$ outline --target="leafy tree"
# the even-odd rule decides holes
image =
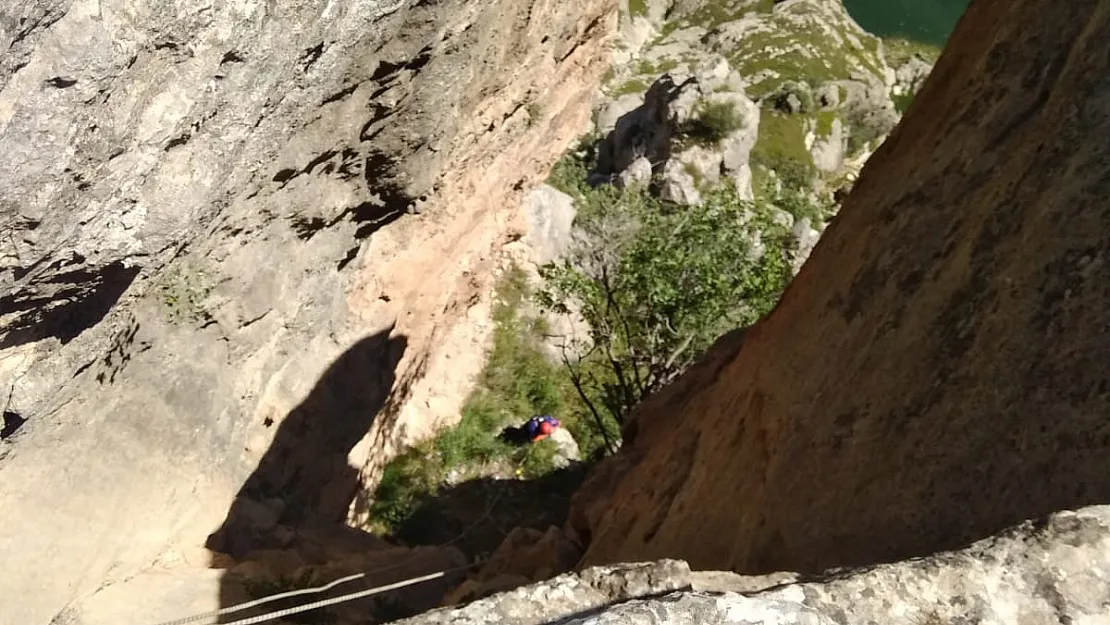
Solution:
[[[537,295],[542,307],[565,314],[575,309],[589,327],[589,341],[564,351],[563,358],[580,397],[589,407],[604,434],[605,412],[622,424],[634,406],[678,376],[722,333],[734,327],[748,325],[773,307],[790,277],[786,229],[772,221],[766,208],[742,200],[728,187],[707,194],[701,206],[676,206],[657,201],[644,190],[601,187],[579,197],[579,246],[565,261],[542,268],[545,286]],[[758,231],[764,252],[756,254],[753,247],[754,231]]]

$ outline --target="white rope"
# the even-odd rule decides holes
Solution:
[[[391,584],[319,601],[240,620],[234,621],[225,625],[251,625],[303,612],[389,591],[442,577],[451,570],[447,570]]]
[[[359,573],[340,578],[318,587],[293,590],[176,620],[164,622],[158,625],[183,625],[203,620],[208,621],[200,625],[216,625],[219,616],[244,610],[290,597],[324,592],[342,584],[374,574],[378,574],[391,570],[404,567],[418,560],[418,555],[401,562],[372,571]],[[220,625],[245,625],[262,622],[273,619],[396,589],[442,577],[449,573],[465,570],[477,566],[481,562],[475,562],[419,577],[412,578],[384,586],[378,587],[275,612],[239,620]],[[451,540],[435,546],[441,548],[449,546],[461,540],[489,516],[502,494],[499,489],[481,517],[465,529],[462,533]]]
[[[326,591],[346,582],[365,577],[367,573],[363,572],[338,579],[318,587],[293,590],[212,611],[163,623],[160,625],[182,625],[193,622],[213,618],[225,614],[237,612],[285,598],[307,594],[314,594]]]

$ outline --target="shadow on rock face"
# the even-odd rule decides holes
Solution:
[[[396,417],[388,401],[395,378],[395,369],[406,349],[407,341],[403,336],[391,337],[387,330],[358,341],[329,367],[305,400],[290,412],[281,424],[272,444],[253,473],[246,480],[221,527],[209,537],[205,547],[240,560],[256,549],[284,548],[292,538],[291,533],[299,526],[320,521],[342,523],[359,486],[358,470],[348,464],[348,453],[368,432],[375,419]]]
[[[99,268],[82,267],[48,274],[46,278],[31,283],[24,291],[14,290],[0,298],[0,314],[12,313],[13,317],[0,330],[0,350],[48,338],[58,338],[64,345],[102,320],[130,286],[139,273],[139,267],[129,267],[118,261]],[[79,256],[75,263],[84,261]]]
[[[530,528],[543,531],[552,526],[562,526],[567,517],[572,496],[585,477],[590,465],[582,463],[554,471],[540,478],[531,480],[479,478],[444,487],[420,502],[409,519],[397,529],[396,538],[409,545],[438,545],[449,541],[471,557],[482,559],[494,552],[514,528]]]

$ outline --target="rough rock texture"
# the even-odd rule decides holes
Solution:
[[[577,442],[574,438],[570,431],[565,428],[558,428],[551,434],[550,439],[557,449],[552,460],[555,467],[560,468],[566,467],[573,463],[581,460],[581,452]]]
[[[0,602],[0,622],[45,623],[62,605],[147,567],[206,566],[205,535],[228,521],[209,545],[237,553],[280,545],[309,520],[361,520],[365,496],[392,444],[418,438],[453,417],[484,359],[491,282],[502,263],[502,246],[527,230],[518,206],[522,195],[587,125],[594,85],[604,68],[603,39],[616,25],[613,1],[587,0],[570,9],[556,1],[233,3],[108,0],[8,2],[0,14],[0,225],[0,386],[5,425],[0,455],[0,574],[6,593],[25,600]],[[237,488],[242,496],[228,515]]]
[[[511,589],[531,583],[550,579],[573,568],[582,555],[581,546],[566,537],[559,528],[552,526],[545,532],[530,528],[515,528],[482,566],[462,584],[453,590],[444,600],[444,604],[454,604],[472,601],[497,592]]]
[[[984,625],[1076,623],[1110,623],[1106,607],[1110,592],[1110,507],[1100,506],[1055,514],[1048,518],[1022,524],[957,551],[939,553],[927,558],[863,569],[841,571],[823,578],[806,580],[787,573],[759,576],[743,576],[726,572],[690,572],[685,562],[675,561],[593,568],[483,599],[461,608],[437,611],[405,621],[406,625],[482,623],[667,624],[739,623],[829,625],[978,623]]]
[[[640,105],[618,116],[616,112],[627,107],[627,100],[618,100],[599,116],[606,121],[597,128],[607,134],[599,146],[597,174],[605,179],[642,183],[654,172],[659,175],[660,195],[663,199],[688,204],[700,202],[699,185],[704,184],[714,186],[730,178],[743,196],[751,197],[751,175],[747,159],[757,137],[759,125],[759,108],[743,94],[740,76],[732,71],[725,59],[715,58],[698,67],[695,73],[666,74],[656,81],[644,96]],[[739,125],[716,144],[709,147],[698,145],[690,140],[691,127],[699,123],[702,107],[713,104],[731,106]]]
[[[524,205],[525,215],[528,225],[528,240],[532,255],[531,260],[539,266],[560,259],[570,247],[572,240],[572,227],[576,211],[573,200],[570,196],[544,183],[528,194]]]
[[[609,605],[641,597],[659,595],[686,588],[690,586],[690,569],[685,562],[669,560],[590,568],[582,572],[564,574],[543,582],[475,601],[461,608],[443,609],[397,622],[404,625],[420,625],[445,624],[458,625],[499,623],[506,625],[537,625],[553,623],[603,609]]]
[[[572,528],[589,545],[584,564],[659,557],[686,558],[694,568],[816,571],[831,566],[887,561],[955,546],[1049,511],[1110,500],[1110,380],[1102,364],[1110,350],[1110,230],[1109,177],[1110,91],[1105,90],[1110,3],[1074,2],[1065,13],[1048,0],[978,0],[971,5],[900,125],[869,161],[853,191],[774,312],[739,339],[726,334],[703,363],[643,406],[625,433],[625,448],[580,496]]]

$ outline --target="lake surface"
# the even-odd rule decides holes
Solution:
[[[881,37],[899,37],[943,47],[960,17],[968,5],[970,0],[843,0],[851,16],[866,30]]]

